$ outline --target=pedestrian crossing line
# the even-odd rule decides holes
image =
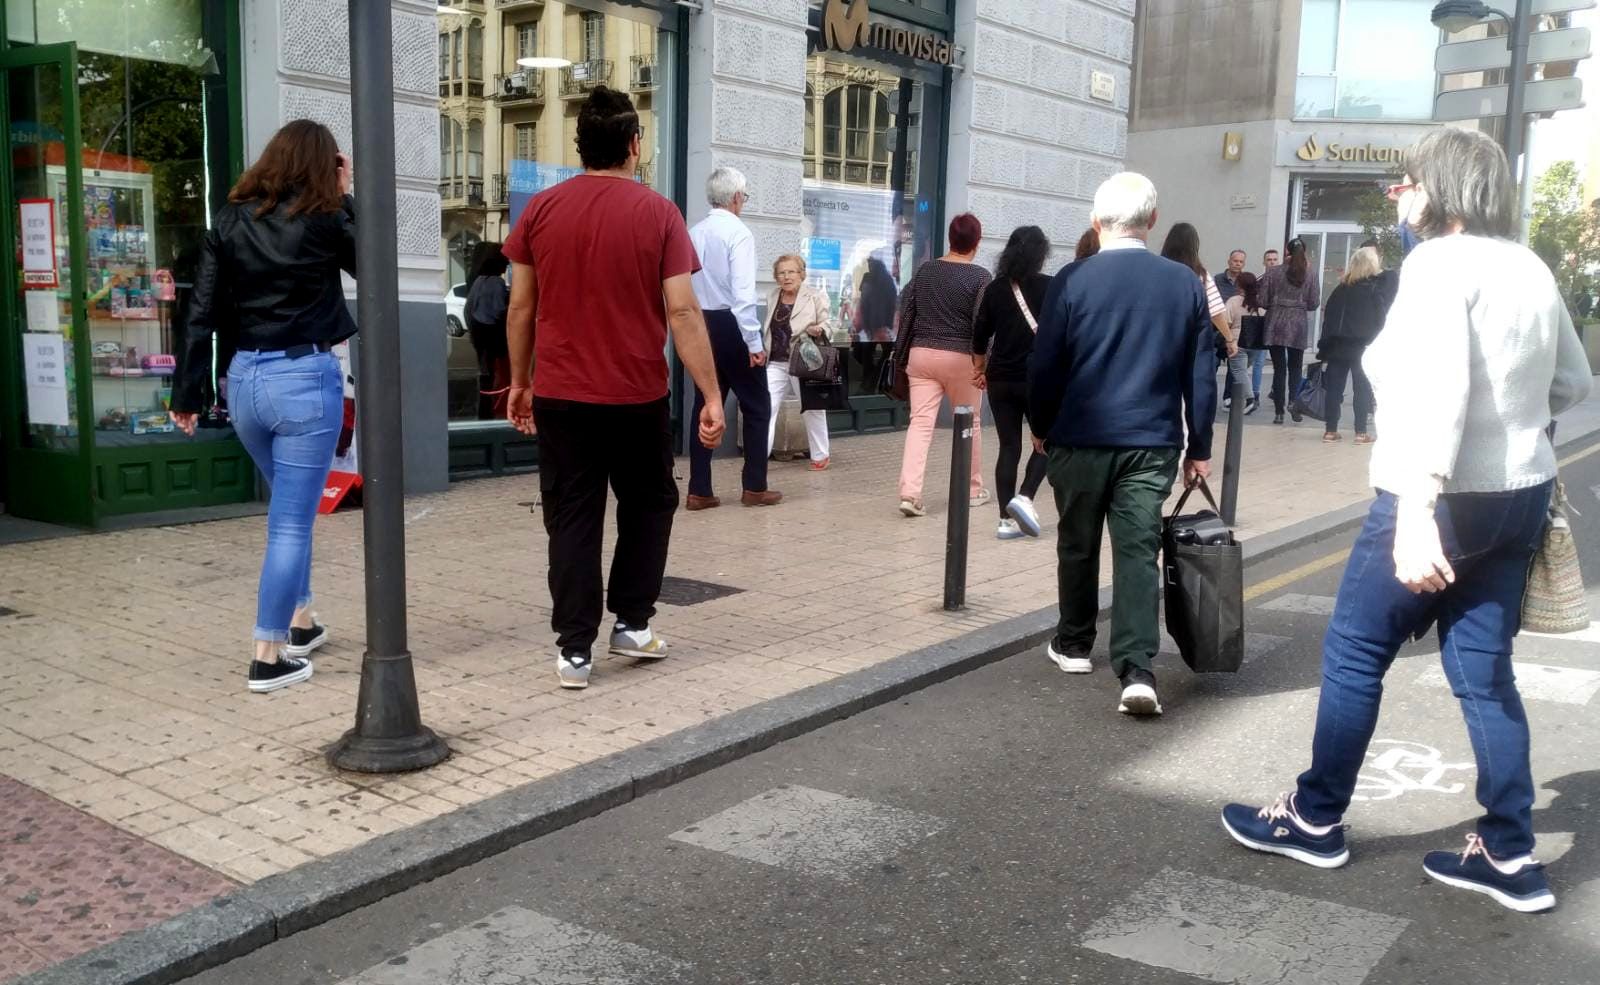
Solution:
[[[1513,665],[1519,694],[1525,699],[1584,706],[1600,691],[1600,671],[1548,665],[1514,660]],[[1439,653],[1431,654],[1433,664],[1416,678],[1415,683],[1420,686],[1449,689],[1450,685],[1442,667],[1438,665]]]
[[[475,983],[508,982],[574,985],[603,982],[612,985],[659,985],[691,981],[692,966],[663,954],[519,907],[511,906],[424,943],[344,980],[340,985],[438,985],[449,982]]]
[[[887,862],[901,852],[946,828],[946,820],[926,814],[793,784],[769,790],[668,836],[672,840],[778,868],[850,882],[865,869]]]
[[[1572,633],[1561,634],[1539,633],[1524,631],[1519,633],[1519,637],[1527,637],[1552,640],[1564,642],[1589,643],[1600,643],[1600,622],[1592,622],[1585,629]]]
[[[1333,596],[1294,594],[1290,593],[1280,596],[1259,606],[1262,611],[1276,611],[1321,616],[1331,616],[1335,610],[1337,599]]]
[[[1165,868],[1087,929],[1082,946],[1097,952],[1230,985],[1361,985],[1410,924],[1405,918]]]
[[[1297,582],[1309,576],[1326,570],[1342,563],[1348,559],[1351,550],[1345,549],[1333,553],[1252,585],[1245,590],[1243,600],[1247,603]]]
[[[1573,454],[1559,461],[1558,467],[1564,468],[1576,462],[1589,457],[1600,451],[1600,443],[1597,443],[1579,452]]]

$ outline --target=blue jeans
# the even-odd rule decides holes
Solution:
[[[1378,719],[1383,678],[1401,646],[1436,622],[1444,672],[1462,708],[1477,764],[1477,799],[1487,813],[1477,827],[1489,852],[1499,859],[1529,854],[1534,844],[1531,815],[1535,792],[1531,773],[1528,725],[1512,668],[1512,642],[1520,627],[1521,604],[1531,561],[1545,526],[1552,483],[1528,489],[1496,494],[1450,494],[1441,497],[1436,513],[1442,546],[1456,573],[1456,583],[1437,594],[1413,594],[1396,579],[1393,558],[1396,499],[1381,491],[1351,552],[1324,644],[1323,675],[1311,767],[1299,777],[1296,805],[1305,821],[1319,825],[1337,823],[1348,807]]]
[[[229,409],[235,431],[272,491],[268,514],[267,544],[259,585],[255,640],[279,642],[286,640],[295,608],[310,604],[312,529],[343,422],[343,374],[338,357],[324,351],[292,359],[277,351],[237,351],[228,370]]]

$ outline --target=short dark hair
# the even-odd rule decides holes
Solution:
[[[481,242],[474,251],[470,267],[471,273],[468,279],[469,285],[482,276],[500,277],[509,268],[509,260],[503,253],[502,244],[495,242]]]
[[[967,212],[958,215],[951,220],[948,232],[950,249],[957,253],[969,253],[976,249],[982,239],[982,223],[974,214]]]
[[[1050,250],[1050,241],[1039,226],[1022,226],[1014,230],[997,263],[996,270],[996,282],[1020,281],[1040,273]]]
[[[1517,190],[1504,152],[1496,142],[1480,131],[1444,127],[1428,134],[1406,153],[1406,174],[1427,193],[1427,203],[1413,224],[1418,234],[1425,239],[1448,234],[1452,225],[1459,224],[1464,233],[1507,239],[1513,238],[1520,217]]]
[[[582,103],[578,113],[576,145],[584,168],[591,170],[608,170],[623,166],[629,159],[632,141],[638,133],[639,119],[636,109],[627,95],[604,86],[599,86]]]
[[[1270,255],[1279,255],[1280,251],[1276,249],[1266,249],[1263,254],[1263,258]]]

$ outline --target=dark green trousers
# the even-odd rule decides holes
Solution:
[[[1110,649],[1112,669],[1120,677],[1133,668],[1149,670],[1160,645],[1159,608],[1160,581],[1158,564],[1163,506],[1174,484],[1181,458],[1178,449],[1050,448],[1047,475],[1054,490],[1058,511],[1058,586],[1060,615],[1055,643],[1058,652],[1091,650],[1095,640],[1102,533],[1108,525],[1113,557],[1113,596]]]

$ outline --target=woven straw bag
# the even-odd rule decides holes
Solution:
[[[1588,628],[1591,620],[1577,550],[1567,516],[1568,504],[1563,485],[1558,480],[1552,498],[1549,517],[1542,540],[1531,565],[1522,607],[1522,627],[1524,631],[1552,634],[1572,633]]]

